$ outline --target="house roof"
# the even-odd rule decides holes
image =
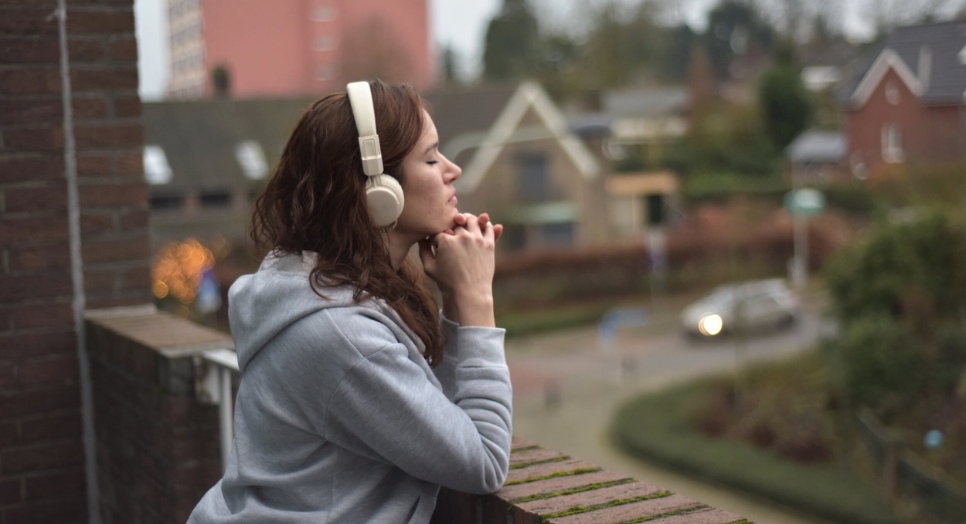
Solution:
[[[857,58],[860,52],[859,47],[843,39],[828,43],[827,45],[817,46],[807,46],[800,52],[799,61],[803,67],[830,66],[839,68],[844,67]]]
[[[907,85],[926,104],[962,104],[966,90],[966,57],[963,53],[966,46],[966,24],[961,20],[897,27],[872,54],[867,56],[858,70],[860,73],[847,91],[850,105],[860,108],[888,70],[895,70]]]
[[[156,154],[159,147],[170,167],[170,174],[156,177],[146,172],[147,180],[164,183],[152,185],[152,192],[190,188],[199,190],[238,187],[253,183],[249,165],[246,173],[246,160],[253,156],[270,170],[276,163],[300,115],[314,102],[313,98],[280,99],[165,101],[144,104],[146,164],[161,162]],[[543,140],[556,140],[584,177],[594,178],[600,169],[592,154],[569,130],[561,112],[537,83],[525,82],[514,88],[487,88],[429,92],[423,96],[432,105],[434,121],[442,141],[440,148],[448,157],[463,164],[463,175],[457,182],[462,191],[473,191],[507,144]],[[537,125],[521,126],[524,116],[532,111],[536,116]]]
[[[845,158],[847,150],[847,142],[844,133],[816,130],[808,130],[799,135],[793,142],[786,147],[785,152],[786,159],[795,163],[835,163],[840,162]]]
[[[602,97],[602,112],[613,117],[622,117],[641,118],[679,115],[685,110],[689,101],[689,94],[686,88],[682,86],[665,87],[622,91],[609,91],[604,93]]]
[[[423,93],[423,98],[430,104],[435,125],[441,139],[447,141],[462,134],[484,132],[492,126],[514,93],[515,87],[503,86],[472,89],[449,89]]]
[[[285,143],[301,114],[315,100],[310,98],[283,99],[225,100],[220,99],[150,102],[143,104],[143,116],[146,149],[156,145],[163,151],[171,172],[169,182],[151,187],[158,192],[166,188],[179,189],[190,188],[203,190],[207,189],[237,187],[253,183],[253,177],[245,175],[245,168],[238,158],[237,150],[240,144],[253,141],[260,146],[266,164],[269,169],[277,162]]]
[[[536,82],[524,82],[513,88],[495,88],[463,89],[425,93],[424,98],[433,106],[433,117],[441,140],[440,151],[463,167],[463,175],[455,183],[459,191],[471,192],[477,188],[506,145],[525,142],[556,140],[584,178],[595,178],[599,172],[599,166],[593,155],[568,127],[565,116]],[[523,126],[524,117],[532,111],[538,124]]]

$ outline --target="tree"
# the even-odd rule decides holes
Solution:
[[[885,35],[898,25],[918,23],[937,19],[945,15],[955,14],[955,10],[962,8],[962,0],[876,0],[865,3],[866,16],[875,23],[878,39]]]
[[[762,77],[759,87],[759,102],[762,108],[766,128],[772,141],[778,150],[782,150],[802,132],[811,121],[813,114],[813,110],[809,95],[801,80],[800,71],[794,58],[794,52],[790,43],[784,43],[776,53],[774,63]]]
[[[707,29],[703,39],[706,50],[719,78],[728,77],[730,66],[734,58],[755,49],[767,52],[773,48],[775,41],[775,33],[771,26],[762,20],[754,4],[747,0],[723,0],[709,14]]]
[[[646,0],[635,6],[631,6],[616,0],[609,0],[589,13],[590,26],[584,47],[585,53],[580,65],[587,87],[596,88],[610,88],[624,86],[651,70],[657,71],[661,65],[667,30],[655,22],[655,14],[661,12],[662,6],[654,0]]]
[[[520,78],[532,72],[538,64],[538,53],[540,38],[538,22],[527,0],[504,0],[501,10],[488,24],[484,44],[483,63],[484,67],[483,76],[490,80],[505,81]]]
[[[688,83],[691,109],[693,111],[707,104],[715,96],[715,83],[711,68],[706,54],[703,48],[699,46],[694,46],[691,51],[689,59]]]
[[[457,58],[455,50],[449,45],[445,45],[441,53],[442,71],[442,80],[445,85],[453,85],[459,83],[456,64]]]
[[[966,331],[963,320],[966,309],[966,231],[961,223],[942,212],[921,212],[918,216],[901,222],[877,224],[862,240],[850,244],[834,255],[823,271],[831,302],[831,313],[841,326],[840,335],[830,346],[840,366],[845,389],[853,401],[876,409],[882,415],[904,411],[912,404],[926,402],[932,395],[951,396],[966,369]]]
[[[672,28],[667,36],[663,53],[663,62],[661,66],[662,74],[671,81],[682,81],[687,78],[693,50],[695,49],[696,35],[689,25],[683,23]]]

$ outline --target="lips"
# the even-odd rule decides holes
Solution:
[[[451,204],[455,205],[458,201],[455,191],[453,195],[449,200],[448,203]]]

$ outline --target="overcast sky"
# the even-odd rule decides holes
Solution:
[[[488,22],[502,5],[502,0],[428,0],[430,8],[432,39],[437,49],[449,44],[459,55],[463,77],[474,78],[479,72],[484,34]],[[168,62],[166,42],[167,34],[166,0],[135,0],[135,7],[139,48],[140,92],[143,99],[154,100],[162,97],[167,79]],[[574,10],[587,5],[586,0],[533,0],[542,23],[551,26],[560,26],[570,23],[578,14]],[[718,0],[679,0],[678,5],[682,15],[694,29],[703,29],[707,12]],[[878,0],[841,0],[846,4],[845,25],[848,32],[860,38],[869,34],[871,30],[862,20],[862,3]]]

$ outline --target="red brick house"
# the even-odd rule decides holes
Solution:
[[[846,93],[845,108],[847,120],[848,160],[854,176],[861,178],[879,176],[891,166],[905,164],[939,164],[964,161],[966,154],[966,22],[958,20],[897,28],[867,59],[867,65],[860,67],[858,76]]]

